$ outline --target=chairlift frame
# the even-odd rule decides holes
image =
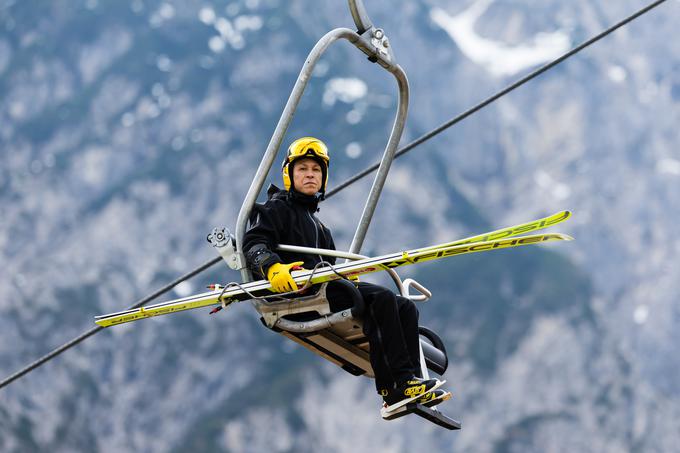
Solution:
[[[348,0],[350,12],[357,28],[356,32],[346,28],[333,29],[321,38],[312,49],[304,63],[246,195],[238,215],[233,242],[226,253],[215,244],[229,266],[240,271],[244,282],[253,281],[243,253],[243,240],[251,213],[277,155],[284,137],[315,67],[330,45],[340,40],[346,40],[367,55],[369,61],[376,63],[394,76],[398,90],[398,105],[391,132],[348,252],[312,248],[280,244],[278,249],[350,259],[362,259],[360,252],[403,132],[408,111],[409,97],[409,84],[404,70],[398,65],[390,43],[384,31],[374,26],[367,13],[362,0]],[[292,300],[252,301],[265,325],[356,375],[373,376],[368,356],[368,343],[362,332],[360,316],[363,304],[355,298],[355,307],[338,313],[331,313],[325,295],[325,283],[316,294]],[[421,335],[428,339],[420,341],[421,373],[424,378],[429,378],[428,368],[441,375],[445,372],[448,361],[443,343],[436,334],[421,326]],[[435,408],[429,408],[413,402],[399,409],[389,420],[413,413],[450,430],[460,429],[460,423],[447,417]],[[389,272],[401,295],[415,301],[426,301],[432,293],[412,279],[401,280],[395,270]],[[291,320],[291,315],[306,313],[318,313],[318,319],[303,321]],[[410,294],[410,288],[418,289],[419,295]]]

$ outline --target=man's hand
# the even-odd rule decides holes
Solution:
[[[272,290],[275,292],[282,292],[297,291],[298,287],[290,274],[290,270],[302,269],[303,261],[298,261],[290,264],[276,263],[270,266],[267,272],[267,277],[272,286]]]

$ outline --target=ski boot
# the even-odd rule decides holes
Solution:
[[[443,389],[437,389],[427,393],[416,400],[416,403],[421,404],[427,407],[433,407],[444,401],[449,400],[452,396],[451,392],[449,392]]]
[[[381,417],[385,420],[392,420],[403,416],[411,412],[409,409],[409,403],[415,403],[426,407],[431,408],[451,398],[452,394],[445,390],[437,388],[446,382],[435,380],[436,384],[424,393],[420,394],[420,396],[411,398],[406,398],[391,405],[388,405],[386,398],[381,409]]]
[[[440,381],[436,379],[431,379],[425,380],[414,376],[398,385],[393,389],[383,389],[379,392],[383,397],[384,404],[381,412],[389,413],[410,402],[423,398],[422,404],[433,399],[430,395],[428,398],[427,394],[432,392],[445,383],[445,381]]]

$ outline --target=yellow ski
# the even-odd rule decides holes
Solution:
[[[412,264],[429,261],[451,256],[495,250],[554,241],[573,240],[570,236],[558,233],[548,233],[470,242],[470,238],[455,242],[354,261],[333,266],[320,268],[315,271],[306,270],[293,272],[292,275],[297,284],[301,286],[307,283],[316,284],[338,279],[342,277],[347,278]],[[107,327],[150,317],[214,305],[252,299],[254,297],[264,297],[272,295],[270,283],[265,279],[244,284],[228,285],[226,290],[217,290],[135,309],[105,315],[97,316],[95,322],[102,327]],[[504,233],[506,229],[475,237],[483,237]],[[535,229],[544,228],[548,224],[536,224]],[[509,236],[516,228],[504,235]]]
[[[531,233],[543,229],[550,227],[565,221],[570,218],[572,212],[564,210],[543,218],[485,233],[454,241],[449,243],[437,245],[427,248],[436,248],[457,245],[466,244],[474,242],[483,242],[498,239],[513,237],[523,234]]]

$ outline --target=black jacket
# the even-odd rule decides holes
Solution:
[[[268,200],[262,205],[256,203],[250,221],[250,227],[245,234],[243,242],[244,253],[250,270],[257,276],[265,278],[268,268],[275,263],[289,263],[303,260],[305,269],[311,269],[322,260],[334,264],[336,259],[333,257],[285,252],[275,252],[276,246],[280,244],[293,245],[335,250],[335,246],[329,229],[324,226],[314,214],[317,210],[319,200],[314,196],[309,196],[293,191],[283,191],[272,184],[268,190]]]

